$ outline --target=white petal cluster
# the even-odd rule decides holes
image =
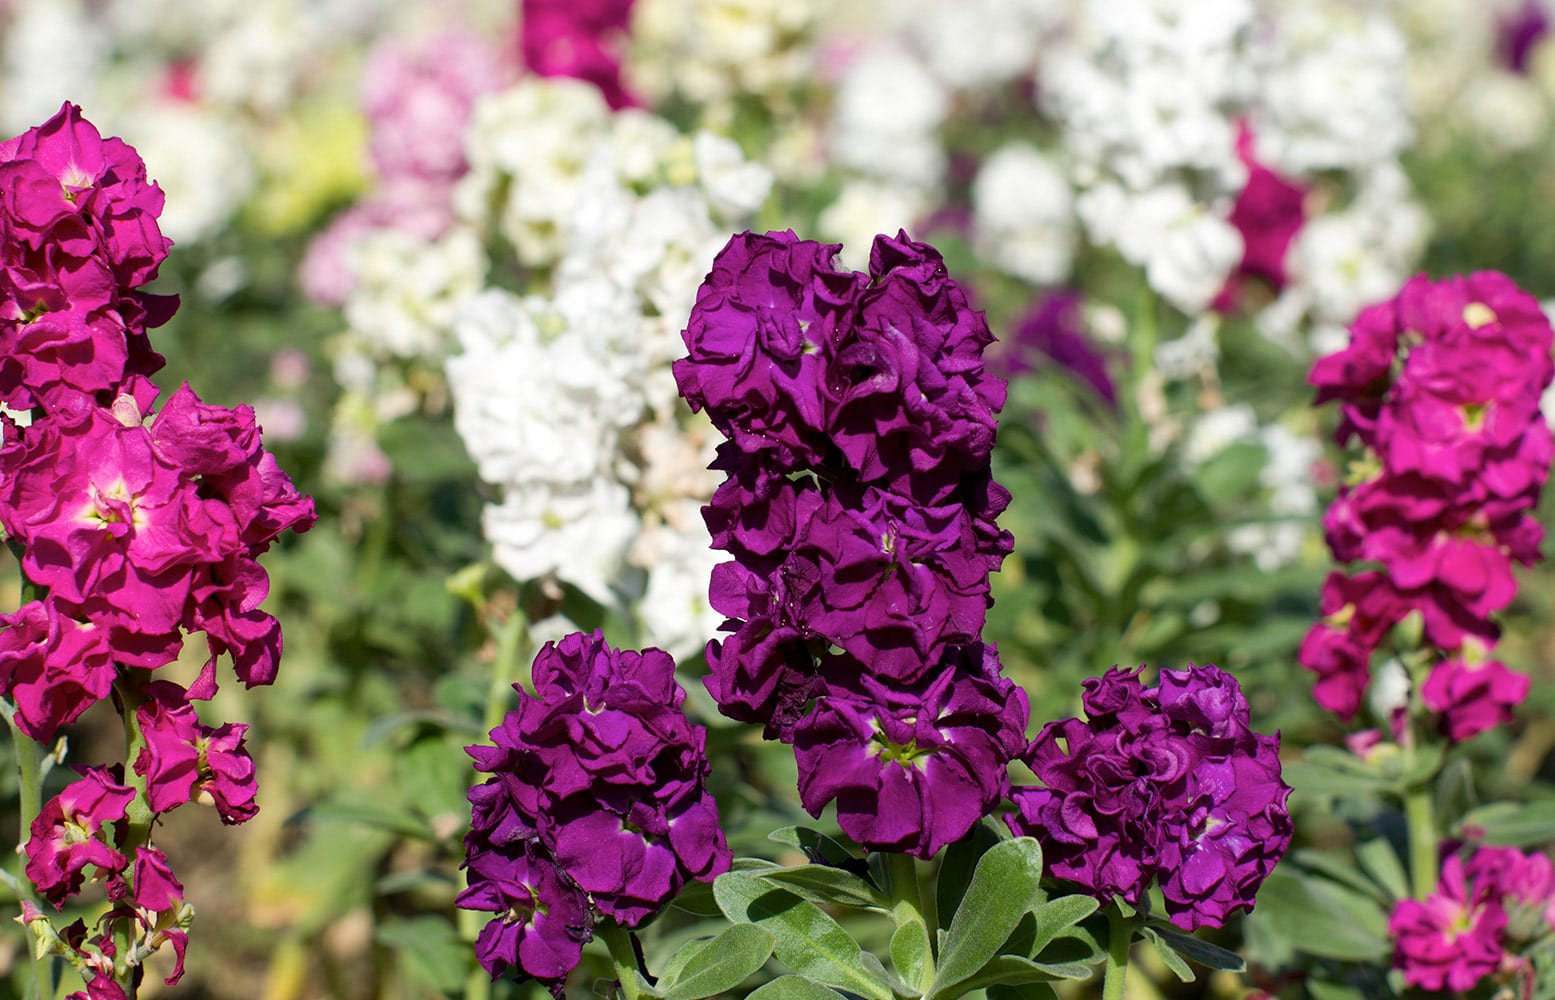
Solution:
[[[1188,315],[1207,309],[1241,259],[1241,239],[1229,216],[1248,174],[1237,153],[1238,128],[1251,128],[1254,157],[1285,176],[1323,190],[1308,206],[1309,221],[1286,259],[1293,283],[1265,325],[1275,335],[1291,336],[1307,322],[1348,322],[1364,288],[1395,286],[1407,273],[1420,246],[1424,220],[1402,181],[1397,157],[1413,137],[1402,34],[1378,5],[1325,0],[1289,5],[1269,0],[1079,0],[1057,50],[1043,61],[1039,105],[1057,120],[1077,193],[1076,210],[1092,243],[1115,247],[1127,261],[1143,268],[1150,287]],[[1369,224],[1386,213],[1401,220],[1391,231]],[[1357,278],[1355,258],[1367,257]],[[1319,258],[1336,252],[1345,263]]]
[[[813,73],[818,30],[829,5],[819,0],[637,0],[632,9],[631,46],[625,65],[628,87],[656,103],[675,94],[701,105],[716,105],[739,95],[775,97],[800,85]]]
[[[972,186],[974,246],[983,257],[1001,269],[1036,285],[1060,284],[1069,275],[1073,253],[1075,222],[1073,193],[1061,167],[1030,143],[1012,143],[999,148],[983,164]]]
[[[908,38],[937,78],[958,91],[994,87],[1032,71],[1039,61],[1047,35],[1058,27],[1068,5],[1067,0],[959,0],[953,4],[937,0],[889,0],[880,4],[879,15],[886,24]]]
[[[663,120],[636,109],[610,113],[589,88],[566,81],[527,80],[479,105],[468,142],[474,171],[461,192],[470,207],[488,203],[521,262],[542,277],[526,297],[490,289],[467,301],[455,322],[460,352],[445,363],[457,428],[484,479],[500,492],[482,520],[497,563],[520,581],[547,577],[572,584],[603,605],[637,607],[643,639],[683,655],[697,650],[717,628],[705,599],[712,557],[699,511],[717,483],[707,472],[712,434],[687,431],[670,365],[685,352],[679,335],[716,253],[766,199],[772,175],[746,160],[734,142],[705,132],[685,137]]]
[[[836,93],[829,142],[832,163],[880,179],[926,190],[937,188],[942,181],[946,158],[937,133],[949,109],[949,93],[911,49],[884,40],[861,51],[847,69]]]
[[[482,287],[488,263],[478,238],[469,230],[457,229],[430,244],[400,230],[380,229],[367,232],[354,244],[352,264],[357,283],[345,305],[345,316],[354,334],[377,356],[403,358],[440,357],[450,348],[454,313],[463,301]]]

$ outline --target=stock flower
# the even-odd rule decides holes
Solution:
[[[257,794],[254,763],[244,746],[245,725],[231,722],[215,728],[201,724],[183,688],[168,681],[154,681],[143,689],[147,699],[137,710],[137,722],[147,743],[133,763],[134,772],[146,778],[148,802],[154,812],[164,812],[192,800],[207,800],[214,804],[225,824],[243,823],[258,812],[254,800]]]
[[[108,695],[116,674],[114,655],[106,630],[89,621],[80,621],[61,609],[56,600],[32,601],[11,614],[0,616],[0,694],[14,700],[17,725],[32,738],[44,744],[51,743],[59,728],[75,721],[89,707]]]
[[[959,484],[960,474],[985,467],[993,445],[997,413],[1006,399],[1004,382],[985,373],[981,352],[994,340],[982,313],[972,308],[963,290],[949,277],[940,254],[929,245],[910,240],[903,231],[894,238],[878,236],[870,253],[870,288],[861,296],[856,326],[838,341],[829,379],[838,397],[830,425],[831,437],[860,477],[927,504],[943,502]]]
[[[1012,795],[1019,812],[1008,819],[1013,832],[1041,840],[1048,870],[1103,900],[1117,894],[1137,905],[1153,880],[1159,880],[1170,921],[1185,929],[1221,925],[1233,911],[1252,909],[1257,890],[1287,849],[1292,830],[1277,754],[1279,737],[1258,735],[1249,728],[1248,707],[1234,678],[1210,664],[1162,672],[1159,687],[1144,689],[1137,671],[1114,670],[1085,682],[1085,718],[1048,723],[1022,756],[1044,785],[1018,788]]]
[[[83,776],[46,802],[32,822],[26,848],[25,874],[42,897],[59,908],[82,888],[87,864],[95,867],[101,876],[123,871],[129,861],[105,839],[105,828],[110,828],[126,818],[126,809],[136,796],[135,790],[119,783],[107,768],[83,768]]]
[[[797,725],[793,737],[798,764],[801,801],[814,817],[835,799],[840,827],[854,840],[875,850],[904,851],[925,860],[964,835],[1008,794],[1007,764],[1023,749],[1028,706],[1024,691],[1003,676],[994,646],[973,644],[949,650],[933,678],[908,688],[873,677],[856,663],[828,665],[826,686],[814,710]]]
[[[1454,854],[1445,860],[1437,890],[1423,901],[1408,899],[1398,901],[1389,920],[1389,931],[1395,940],[1394,967],[1403,970],[1406,983],[1432,990],[1469,991],[1500,965],[1504,952],[1501,939],[1508,921],[1499,892],[1491,879],[1470,878],[1461,857]]]
[[[819,462],[825,457],[830,403],[826,376],[836,354],[838,341],[855,321],[853,313],[867,277],[856,272],[835,270],[831,262],[839,246],[799,240],[792,230],[762,235],[746,233],[733,237],[717,257],[702,287],[683,336],[690,356],[675,363],[674,372],[682,394],[694,411],[706,409],[714,425],[745,452],[772,452],[772,461],[788,469]]]
[[[1350,601],[1323,597],[1329,624],[1315,626],[1301,652],[1301,663],[1319,673],[1319,701],[1347,719],[1359,708],[1371,652],[1404,610],[1420,610],[1427,642],[1448,654],[1421,691],[1451,739],[1464,739],[1506,717],[1527,687],[1497,662],[1474,675],[1457,654],[1471,642],[1488,651],[1499,634],[1492,616],[1509,605],[1517,592],[1512,564],[1536,562],[1543,530],[1532,514],[1548,475],[1555,444],[1539,406],[1555,372],[1550,353],[1555,337],[1537,302],[1500,273],[1484,272],[1439,281],[1417,275],[1388,301],[1368,308],[1356,319],[1348,346],[1317,361],[1309,376],[1320,402],[1340,403],[1339,444],[1355,441],[1366,449],[1324,518],[1326,537],[1336,560],[1377,562],[1382,568],[1359,575],[1374,591],[1367,600],[1391,593],[1398,607],[1381,617],[1363,613],[1355,625]]]
[[[523,0],[520,45],[526,65],[541,77],[563,76],[583,80],[595,85],[612,109],[639,104],[622,82],[620,52],[630,25],[633,0]]]
[[[690,880],[709,881],[728,868],[731,859],[706,782],[705,730],[691,725],[680,708],[686,695],[674,678],[674,661],[662,650],[612,650],[599,634],[575,633],[542,648],[533,665],[534,697],[520,691],[519,706],[491,734],[495,746],[467,747],[478,769],[493,776],[470,792],[473,828],[466,838],[471,884],[459,905],[507,914],[489,924],[478,945],[483,964],[494,976],[513,963],[535,979],[558,980],[576,964],[580,942],[587,939],[589,907],[633,927],[660,909]]]
[[[1528,676],[1512,671],[1499,660],[1461,656],[1436,663],[1421,689],[1421,698],[1426,707],[1441,716],[1440,725],[1445,735],[1454,742],[1466,740],[1482,732],[1512,721],[1513,711],[1527,696],[1531,682]]]

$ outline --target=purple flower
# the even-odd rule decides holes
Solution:
[[[601,913],[632,927],[658,911],[691,880],[710,881],[729,867],[731,859],[706,782],[705,729],[691,725],[680,708],[686,695],[674,679],[674,659],[656,648],[638,652],[611,649],[598,631],[591,637],[578,632],[542,648],[533,665],[534,697],[520,691],[519,706],[491,734],[495,746],[467,747],[478,769],[493,777],[470,791],[472,829],[466,840],[472,887],[460,900],[468,908],[507,912],[516,900],[524,906],[488,926],[482,937],[482,962],[495,975],[512,963],[539,979],[559,979],[572,966],[556,971],[569,954],[576,965],[577,949],[565,943],[586,940],[586,920],[573,920],[570,892]],[[558,899],[560,923],[544,924],[534,916],[552,905],[546,899]],[[531,967],[524,942],[533,935],[538,956]]]
[[[961,473],[985,469],[994,441],[997,413],[1005,401],[1005,382],[987,374],[981,353],[994,339],[982,312],[972,308],[964,291],[948,275],[940,254],[927,244],[912,241],[901,231],[896,238],[877,236],[870,258],[871,285],[861,297],[856,325],[839,341],[829,377],[837,398],[831,436],[859,478],[928,504],[943,503],[957,489]]]
[[[865,275],[836,268],[833,261],[841,246],[799,240],[792,231],[756,235],[749,232],[733,237],[717,257],[701,288],[683,337],[690,356],[675,362],[674,371],[681,393],[694,410],[706,409],[714,425],[745,453],[768,453],[768,462],[784,471],[822,463],[828,451],[831,410],[828,377],[840,341],[855,326],[858,302],[868,279]]]
[[[1117,404],[1116,388],[1108,368],[1108,356],[1088,337],[1081,314],[1082,296],[1075,291],[1054,291],[1035,300],[1017,321],[1003,356],[1006,374],[1013,375],[1054,365],[1070,374],[1076,381],[1089,387],[1111,407]]]
[[[1085,718],[1047,724],[1022,757],[1044,785],[1017,788],[1012,796],[1020,813],[1009,818],[1012,831],[1041,840],[1049,871],[1104,900],[1116,894],[1137,905],[1153,880],[1160,882],[1170,920],[1179,927],[1220,926],[1233,911],[1252,909],[1256,892],[1288,847],[1292,829],[1285,803],[1290,790],[1280,778],[1277,737],[1261,736],[1250,730],[1247,705],[1234,678],[1212,665],[1190,666],[1184,671],[1163,671],[1158,688],[1143,688],[1137,671],[1114,670],[1085,682]]]
[[[925,860],[966,834],[1008,794],[1007,763],[1022,751],[1029,709],[1024,691],[1003,676],[994,646],[977,644],[951,649],[933,679],[909,688],[871,676],[857,664],[831,664],[823,696],[794,732],[801,801],[814,817],[835,799],[839,824],[852,839],[872,849],[907,852]]]
[[[494,980],[512,967],[542,982],[561,983],[580,961],[582,945],[592,937],[592,918],[587,898],[566,873],[533,842],[520,842],[515,849],[477,848],[466,838],[471,851],[467,864],[469,886],[457,898],[458,907],[500,914],[485,925],[476,942],[477,959]]]

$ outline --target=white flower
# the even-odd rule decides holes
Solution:
[[[632,9],[631,46],[625,66],[630,87],[656,99],[678,92],[697,104],[715,104],[745,93],[760,96],[790,89],[812,73],[817,24],[828,5],[821,0],[637,0]]]
[[[1056,27],[1067,5],[1065,0],[959,0],[953,4],[937,0],[889,0],[881,5],[880,13],[891,25],[905,33],[924,57],[931,71],[949,86],[960,89],[987,88],[1031,72],[1037,62],[1045,35]]]
[[[551,575],[575,586],[601,605],[615,604],[613,585],[625,568],[625,557],[639,529],[639,519],[631,508],[626,487],[611,479],[599,477],[580,485],[569,486],[540,482],[508,486],[502,503],[485,507],[482,518],[484,534],[493,546],[493,560],[521,583]]]
[[[1253,441],[1257,431],[1257,418],[1251,407],[1245,403],[1220,407],[1203,413],[1193,420],[1183,443],[1184,460],[1191,466],[1202,465],[1233,444]]]
[[[563,251],[563,223],[579,205],[579,179],[598,141],[606,136],[612,116],[596,89],[584,82],[562,79],[526,79],[510,89],[485,97],[475,105],[465,145],[469,171],[454,190],[455,211],[472,226],[484,227],[488,218],[496,216],[501,234],[513,244],[521,262],[535,267],[553,262]]]
[[[771,172],[759,164],[746,161],[737,143],[732,140],[700,130],[694,138],[694,154],[698,177],[714,218],[723,221],[748,216],[756,211],[766,199],[773,180]]]
[[[463,300],[480,289],[488,266],[480,241],[468,230],[456,229],[441,239],[428,244],[397,230],[369,231],[353,247],[353,266],[358,281],[343,309],[354,334],[383,353],[400,357],[441,356],[449,347],[453,316]]]
[[[946,91],[909,50],[888,44],[877,44],[867,49],[850,65],[837,91],[829,139],[832,159],[837,164],[875,177],[927,189],[937,188],[943,175],[945,155],[937,134],[949,107]]]
[[[680,530],[666,521],[639,539],[639,548],[648,541],[654,554],[652,561],[644,563],[648,571],[646,588],[637,606],[637,615],[645,643],[664,649],[678,659],[699,653],[716,633],[725,616],[713,610],[709,602],[709,588],[713,568],[727,558],[725,554],[713,550],[706,530],[697,516],[695,524]]]
[[[977,249],[981,255],[1006,272],[1038,285],[1056,284],[1067,278],[1071,267],[1075,227],[1072,191],[1062,172],[1036,148],[1021,142],[1003,146],[986,160],[973,183],[972,196]]]

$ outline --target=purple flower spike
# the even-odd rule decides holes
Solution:
[[[1261,736],[1250,729],[1247,705],[1234,678],[1210,664],[1182,671],[1164,671],[1158,688],[1143,688],[1137,671],[1114,670],[1085,682],[1085,718],[1047,724],[1023,757],[1044,785],[1016,789],[1013,798],[1020,812],[1009,820],[1013,832],[1041,840],[1050,873],[1077,883],[1102,901],[1116,894],[1137,906],[1153,879],[1160,882],[1170,922],[1187,930],[1220,925],[1236,910],[1251,910],[1257,890],[1287,849],[1293,829],[1285,803],[1290,790],[1280,778],[1277,736]]]

